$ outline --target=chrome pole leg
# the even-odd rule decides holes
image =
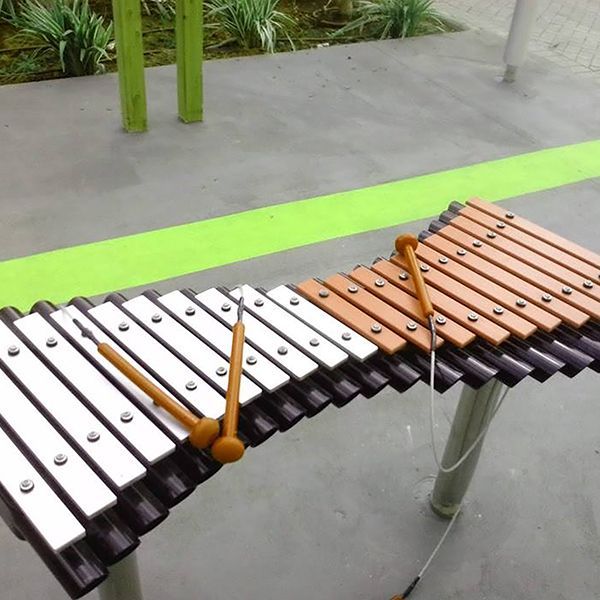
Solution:
[[[538,0],[516,0],[513,16],[504,54],[504,61],[506,65],[506,69],[503,80],[507,83],[512,83],[515,81],[518,69],[524,63],[527,53],[527,48],[535,21],[538,7]]]
[[[122,560],[110,567],[108,578],[98,587],[100,600],[143,600],[136,552],[133,552]]]
[[[488,425],[493,415],[499,400],[503,396],[506,386],[497,380],[493,379],[477,390],[464,386],[456,411],[442,461],[442,466],[449,467],[457,462],[471,446],[480,434]],[[431,506],[434,512],[444,518],[451,518],[459,508],[474,473],[485,437],[485,434],[480,442],[465,461],[454,471],[447,473],[440,470],[436,479],[431,498]]]

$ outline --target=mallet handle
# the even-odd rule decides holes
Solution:
[[[239,401],[241,381],[243,356],[243,348],[245,336],[245,328],[243,322],[239,321],[233,326],[232,347],[230,361],[230,366],[226,396],[226,406],[222,429],[222,436],[234,437],[237,436],[239,417]]]
[[[434,315],[434,310],[430,300],[426,285],[416,258],[415,250],[418,245],[418,241],[416,237],[410,234],[405,234],[400,236],[396,239],[395,246],[398,252],[403,254],[409,265],[409,269],[412,275],[418,299],[425,318],[428,318]]]
[[[161,407],[177,420],[190,430],[189,442],[194,446],[201,449],[209,446],[219,434],[219,426],[218,421],[205,417],[198,417],[174,400],[140,372],[107,343],[98,343],[97,348],[99,353],[104,357],[126,377],[153,400],[155,404]]]

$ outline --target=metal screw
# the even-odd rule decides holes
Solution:
[[[381,325],[375,323],[371,325],[371,331],[374,333],[379,333],[383,330],[382,329]]]
[[[227,374],[227,368],[223,366],[221,366],[216,369],[216,374],[219,376],[223,376]]]
[[[344,341],[348,341],[351,340],[351,336],[352,337],[350,332],[343,332],[341,337]]]
[[[564,286],[563,288],[562,286],[562,293],[566,294],[564,295],[568,295],[572,294],[572,288],[568,286]]]
[[[92,443],[97,442],[100,438],[100,433],[96,431],[90,431],[87,436],[87,440]]]
[[[461,256],[465,256],[467,253],[466,249],[460,248],[457,251],[457,255]]]
[[[496,314],[500,315],[504,313],[504,311],[503,307],[499,306],[497,306],[493,308],[493,312]]]
[[[587,289],[589,289],[593,288],[593,284],[592,281],[588,280],[584,280],[583,282],[583,286]]]
[[[290,302],[291,305],[295,306],[299,304],[299,298],[296,296],[292,296],[294,297],[291,297],[289,302]]]
[[[408,280],[409,276],[406,272],[401,272],[399,275],[399,279],[402,280]]]
[[[479,240],[474,240],[472,243],[473,246],[476,247],[481,247],[483,245],[481,241]]]
[[[185,387],[186,387],[187,390],[192,391],[196,389],[197,389],[197,385],[195,381],[191,380],[187,382]]]
[[[256,307],[260,307],[264,305],[264,301],[261,297],[255,299],[254,304]]]
[[[426,272],[430,270],[430,269],[429,265],[425,264],[421,264],[420,266],[420,270],[424,272]]]
[[[124,423],[128,423],[132,421],[133,419],[133,413],[130,411],[123,411],[120,416],[120,420]]]
[[[162,316],[158,313],[156,313],[152,315],[151,319],[153,323],[158,323],[162,321]]]
[[[118,329],[123,332],[128,330],[129,328],[129,324],[126,322],[124,321],[119,324]]]
[[[496,223],[496,227],[500,229],[501,229],[505,228],[506,224],[504,222],[500,221]]]
[[[545,302],[551,302],[552,298],[552,297],[550,294],[546,293],[542,295],[542,300]]]
[[[410,321],[406,324],[406,327],[409,331],[413,331],[417,330],[417,324],[412,321]]]
[[[329,295],[329,291],[325,289],[320,289],[318,295],[322,298],[327,298]]]
[[[446,324],[447,320],[443,315],[438,315],[436,318],[436,323],[440,325],[442,325]]]
[[[192,306],[188,306],[185,311],[185,313],[187,316],[191,316],[195,315],[196,311],[196,309]]]
[[[8,347],[8,355],[11,356],[16,356],[18,355],[20,351],[19,347],[15,345],[12,345]]]
[[[447,257],[443,256],[438,259],[439,264],[440,263],[442,264],[446,264],[450,261],[449,260]]]
[[[279,355],[286,355],[288,352],[288,348],[285,346],[280,346],[277,351]]]
[[[515,217],[514,213],[509,211],[505,215],[505,217],[509,219],[513,219]]]
[[[230,311],[231,308],[231,304],[228,302],[226,302],[222,304],[221,309],[224,312],[226,312]],[[187,315],[187,310],[186,313]]]
[[[353,294],[358,292],[359,288],[355,285],[351,285],[347,287],[348,292],[353,293]]]
[[[67,455],[63,453],[59,453],[53,458],[54,462],[57,466],[61,466],[65,464],[66,463],[68,459]]]
[[[495,232],[491,231],[490,231],[486,234],[488,238],[493,239],[497,237],[497,234]]]
[[[251,355],[246,358],[246,363],[249,365],[253,365],[257,363],[257,358],[253,355]]]
[[[375,280],[375,286],[380,287],[384,287],[386,282],[385,281],[384,279],[380,278],[379,278]]]
[[[19,486],[22,493],[27,493],[31,492],[34,488],[34,482],[30,479],[25,479],[21,481]]]
[[[516,305],[519,307],[523,307],[527,306],[527,304],[526,300],[522,298],[518,298],[516,301]]]
[[[468,320],[473,322],[477,321],[479,317],[478,316],[476,313],[472,312],[470,312],[467,316]]]
[[[57,346],[57,342],[56,338],[52,337],[48,337],[46,341],[46,346],[51,348]]]
[[[312,338],[309,342],[310,345],[314,347],[315,347],[319,346],[320,342],[317,338]]]

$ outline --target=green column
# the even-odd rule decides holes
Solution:
[[[176,47],[178,98],[178,111],[180,119],[185,122],[202,121],[203,115],[202,70],[203,48],[203,9],[202,0],[177,0],[176,11]]]
[[[145,90],[141,11],[140,0],[113,0],[113,17],[114,23],[121,104],[122,120],[124,129],[129,132],[139,132],[147,130],[146,94]]]

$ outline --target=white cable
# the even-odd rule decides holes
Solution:
[[[462,508],[462,502],[452,517],[444,533],[438,543],[429,557],[425,564],[420,571],[418,575],[419,578],[422,578],[425,572],[428,568],[438,552],[447,537],[455,522]]]
[[[483,439],[502,404],[508,392],[508,388],[504,391],[486,425],[482,430],[468,449],[463,454],[456,463],[448,467],[444,467],[439,459],[435,439],[435,387],[435,376],[436,354],[435,350],[437,337],[435,325],[431,316],[430,319],[431,342],[430,357],[430,432],[433,455],[437,466],[442,473],[451,473],[460,467],[472,453]]]

